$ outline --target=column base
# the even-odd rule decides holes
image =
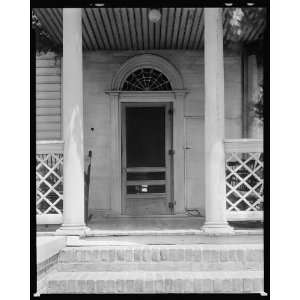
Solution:
[[[221,235],[225,234],[228,235],[232,235],[235,233],[233,227],[229,226],[230,225],[226,222],[227,223],[219,223],[205,222],[201,229],[203,232],[212,235]]]
[[[85,236],[88,231],[90,231],[90,228],[85,225],[69,224],[67,225],[63,224],[60,228],[56,230],[55,235],[72,236]]]

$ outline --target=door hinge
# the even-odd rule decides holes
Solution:
[[[168,112],[169,115],[173,115],[174,113],[174,109],[169,109]]]
[[[175,205],[175,202],[168,202],[168,205],[170,209],[173,209]]]
[[[174,155],[175,154],[175,150],[174,149],[170,149],[168,152],[169,155]]]

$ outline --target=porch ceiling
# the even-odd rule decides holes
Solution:
[[[162,49],[172,49],[195,50],[202,49],[204,42],[204,19],[203,8],[163,8],[161,20],[157,23],[150,23],[148,17],[149,8],[83,8],[83,50],[139,50]],[[62,8],[35,8],[34,11],[45,29],[53,40],[59,44],[62,44]],[[255,24],[241,35],[239,41],[246,43],[254,41],[260,38],[266,26],[265,21],[261,21],[257,24]],[[228,23],[224,21],[224,37],[225,47],[230,41]]]

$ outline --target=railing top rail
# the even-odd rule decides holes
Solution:
[[[224,139],[225,142],[240,142],[244,143],[251,142],[263,142],[263,139],[259,139],[245,138],[239,138],[235,139]]]
[[[44,144],[62,144],[65,142],[62,140],[37,140],[36,143],[37,144],[39,145]]]
[[[261,139],[225,139],[224,142],[225,152],[263,152],[263,140]]]
[[[62,140],[51,140],[47,141],[37,141],[36,144],[36,153],[39,154],[58,153],[63,153],[63,149],[64,143]]]

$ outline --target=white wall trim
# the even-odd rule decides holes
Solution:
[[[254,221],[263,220],[263,211],[241,211],[237,212],[233,211],[228,211],[226,212],[227,220],[232,221],[246,221],[244,220],[250,221],[250,220]]]
[[[263,140],[259,139],[226,139],[224,140],[225,152],[263,152]]]
[[[39,154],[57,153],[62,153],[63,151],[64,145],[64,141],[60,140],[53,140],[49,141],[48,140],[44,141],[36,141],[36,153]]]
[[[41,224],[62,224],[63,222],[63,215],[61,214],[39,214],[41,215],[36,215],[36,222],[38,225]]]

